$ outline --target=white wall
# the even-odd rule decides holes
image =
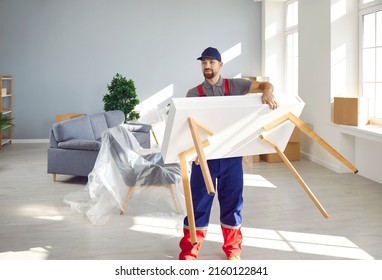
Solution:
[[[358,55],[358,0],[299,0],[299,93],[302,99],[307,103],[301,118],[308,124],[325,140],[342,154],[358,168],[360,175],[382,184],[382,173],[380,167],[382,163],[382,137],[377,135],[369,134],[356,129],[337,126],[332,123],[332,100],[334,96],[358,96]],[[302,153],[308,158],[338,172],[349,172],[343,165],[320,146],[308,138],[303,136],[302,145]]]
[[[330,0],[323,0],[319,1],[309,0],[301,0],[299,4],[299,95],[305,101],[306,105],[301,117],[313,130],[330,143],[334,143],[338,141],[333,136],[333,129],[330,125],[331,121],[331,96],[330,92],[331,86],[331,59],[331,36],[330,13]],[[303,137],[302,146],[302,152],[307,156],[313,160],[328,165],[333,165],[333,159],[327,152],[317,145],[307,137]]]
[[[117,72],[134,80],[139,99],[144,101],[155,95],[164,95],[185,96],[188,89],[203,81],[199,63],[196,59],[207,46],[217,47],[223,53],[233,48],[233,58],[224,66],[223,75],[230,78],[238,74],[256,76],[261,75],[261,2],[256,3],[252,0],[184,0],[180,1],[168,0],[80,0],[48,0],[16,0],[8,1],[0,0],[0,73],[14,75],[14,138],[19,139],[47,139],[56,114],[75,112],[89,114],[103,111],[102,96],[108,92],[106,86]]]
[[[341,136],[337,128],[332,125],[332,102],[333,96],[347,96],[356,95],[358,90],[358,33],[357,0],[324,0],[320,1],[306,0],[299,0],[299,96],[307,103],[301,118],[305,122],[328,143],[347,157],[351,162],[355,157],[341,146]],[[307,137],[303,135],[302,148],[302,153],[311,160],[337,171],[344,171],[343,165],[319,145]]]
[[[382,184],[382,174],[381,170],[382,162],[382,140],[379,135],[379,141],[371,140],[367,139],[364,137],[354,137],[354,150],[355,164],[359,170],[359,174],[365,177],[380,183]]]
[[[338,96],[358,96],[358,71],[359,67],[358,60],[358,0],[331,0],[331,97]]]

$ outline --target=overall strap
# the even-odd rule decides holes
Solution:
[[[230,91],[229,86],[228,79],[223,79],[224,83],[224,93],[227,97],[228,96],[230,95]],[[205,96],[204,91],[202,87],[202,84],[198,85],[197,87],[199,95],[200,96]]]
[[[204,91],[202,87],[202,84],[198,85],[197,89],[198,87],[199,96],[205,96]]]
[[[224,79],[224,92],[226,96],[230,95],[229,85],[228,83],[228,79]]]

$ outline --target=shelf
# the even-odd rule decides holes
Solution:
[[[11,119],[13,118],[13,111],[12,100],[13,98],[12,93],[13,76],[9,75],[0,75],[0,90],[1,88],[0,97],[1,95],[0,102],[0,109],[1,115]],[[12,143],[13,125],[9,125],[7,124],[0,129],[0,151],[3,145]]]
[[[8,126],[4,126],[1,130],[5,130],[10,128],[13,126],[9,125],[6,125]]]
[[[1,144],[2,145],[4,145],[11,142],[11,139],[2,139]]]
[[[13,77],[9,75],[0,75],[2,80],[11,80]]]
[[[380,126],[374,125],[354,126],[332,124],[332,125],[337,127],[341,133],[358,137],[381,143],[382,143],[382,127]]]

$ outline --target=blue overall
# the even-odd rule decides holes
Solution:
[[[220,220],[224,243],[222,248],[228,258],[235,257],[236,260],[241,253],[241,246],[243,237],[241,231],[241,226],[242,220],[241,211],[243,207],[243,174],[242,157],[236,157],[232,158],[216,159],[207,161],[213,184],[218,197],[220,209]],[[184,235],[179,244],[181,249],[179,256],[179,260],[196,259],[207,232],[214,196],[208,194],[200,166],[193,163],[192,166],[190,183],[196,228],[197,244],[192,244],[187,216],[184,220]],[[243,95],[249,92],[251,81],[242,79],[223,79],[220,77],[218,82],[213,86],[206,81],[198,86],[189,90],[186,97],[222,96],[227,95]]]
[[[235,158],[216,159],[207,161],[215,191],[217,193],[220,206],[220,224],[226,228],[238,229],[241,225],[242,220],[241,213],[243,205],[243,199],[242,195],[243,189],[243,176],[242,157],[233,157]],[[192,166],[190,181],[195,219],[196,229],[207,229],[214,197],[208,194],[205,184],[200,166],[193,163]],[[230,95],[230,88],[228,79],[223,79],[223,85],[224,95]],[[202,84],[197,86],[198,95],[202,97],[206,96],[203,89]],[[185,227],[188,228],[188,220],[186,216],[184,223]]]
[[[243,199],[242,195],[243,189],[243,176],[242,157],[236,157],[232,158],[208,160],[207,161],[213,182],[220,206],[220,222],[224,227],[234,229],[240,227],[242,221],[241,212],[243,205]],[[214,196],[208,195],[200,166],[193,163],[192,165],[191,180],[190,180],[196,227],[198,229],[207,229],[209,221]],[[188,220],[186,216],[184,221],[185,227],[188,228]]]

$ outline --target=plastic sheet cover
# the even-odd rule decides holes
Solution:
[[[172,220],[177,227],[182,223],[185,213],[183,190],[180,168],[179,164],[164,164],[161,154],[158,150],[146,149],[141,148],[137,140],[124,124],[105,131],[102,135],[102,144],[94,168],[88,177],[88,183],[84,189],[67,194],[64,198],[64,202],[70,205],[74,211],[85,214],[93,225],[106,224],[112,215],[119,215],[123,207],[126,215],[136,217],[146,217]],[[126,207],[122,206],[127,195]]]

